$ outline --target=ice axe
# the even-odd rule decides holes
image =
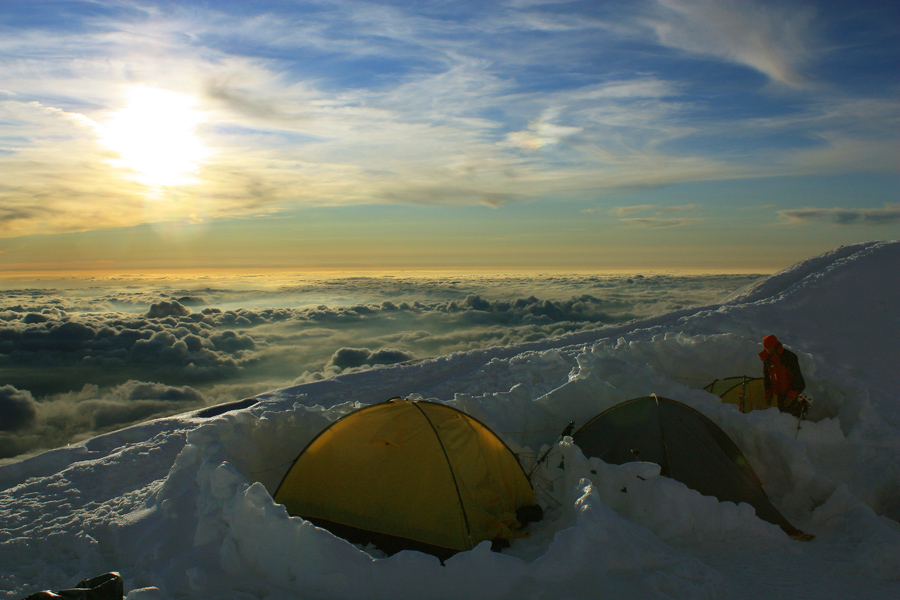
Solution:
[[[808,413],[812,399],[801,395],[799,395],[796,402],[799,408],[798,421],[795,433],[795,440],[798,439],[800,428],[801,430],[801,424]]]

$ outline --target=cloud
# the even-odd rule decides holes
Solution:
[[[575,135],[583,131],[583,127],[561,125],[553,122],[559,117],[556,111],[547,111],[538,119],[529,125],[528,129],[507,134],[506,139],[508,144],[528,150],[536,150],[544,146],[560,143],[567,137]]]
[[[667,216],[682,213],[696,211],[699,207],[696,203],[676,206],[640,205],[625,207],[617,207],[614,211],[620,218],[618,222],[650,228],[664,228],[677,227],[697,222],[699,220],[694,218],[677,217]],[[628,217],[641,212],[650,212],[657,216],[651,217]]]
[[[37,404],[29,391],[21,391],[10,385],[0,387],[0,431],[15,431],[30,426],[33,422],[37,414]]]
[[[662,18],[650,21],[659,42],[667,46],[748,66],[766,75],[773,81],[795,87],[805,84],[802,68],[815,54],[816,41],[813,29],[814,13],[809,7],[795,4],[764,4],[759,2],[740,0],[657,0]]]
[[[700,206],[696,204],[685,204],[687,205],[667,206],[661,206],[657,208],[657,214],[670,214],[686,212],[691,212],[696,211]]]
[[[242,366],[256,360],[257,343],[246,335],[230,330],[228,326],[252,325],[253,321],[234,311],[191,314],[187,309],[176,302],[163,302],[152,304],[157,308],[154,318],[118,313],[96,313],[73,315],[53,309],[28,310],[23,307],[10,307],[6,313],[5,326],[0,328],[0,365],[24,370],[68,366],[76,370],[65,375],[73,386],[89,383],[103,371],[122,370],[124,374],[138,369],[148,376],[157,376],[169,381],[204,381],[238,373]],[[273,312],[262,312],[258,315],[244,310],[258,322],[265,322],[272,317]],[[65,391],[53,386],[56,377],[46,377],[42,386],[49,391]],[[168,307],[159,311],[160,304]]]
[[[807,208],[781,210],[777,212],[792,222],[826,221],[838,225],[864,225],[871,226],[888,225],[900,222],[900,204],[886,204],[884,208],[867,208],[855,209],[833,208]]]
[[[646,204],[644,205],[639,205],[623,207],[619,207],[615,208],[615,213],[619,216],[627,216],[631,214],[653,210],[657,208],[657,205],[650,205]]]
[[[97,431],[141,421],[160,414],[170,414],[174,411],[184,411],[187,407],[206,406],[206,399],[202,393],[188,386],[170,386],[153,382],[145,382],[132,380],[114,388],[99,399],[79,402],[79,406],[90,414],[90,430]]]
[[[152,304],[146,316],[149,318],[162,318],[170,316],[184,316],[189,315],[191,311],[186,307],[177,301],[162,301],[158,303]]]
[[[287,112],[283,102],[276,102],[262,97],[258,97],[248,90],[236,89],[226,81],[210,80],[205,83],[204,92],[208,98],[222,102],[233,113],[268,122],[283,122],[287,124],[304,122],[309,120],[309,113],[292,114]]]
[[[652,228],[666,228],[683,226],[693,222],[695,220],[680,218],[651,218],[628,218],[620,219],[620,222],[628,224]]]
[[[51,448],[150,419],[188,410],[212,403],[212,399],[189,387],[171,386],[158,383],[131,380],[107,390],[101,390],[97,385],[86,385],[79,391],[46,396],[39,402],[34,401],[29,392],[10,386],[0,388],[0,422],[6,425],[0,429],[0,459]]]
[[[388,365],[412,360],[416,357],[410,353],[395,349],[389,348],[384,348],[374,351],[364,348],[349,348],[345,347],[337,350],[333,355],[330,362],[335,366],[342,369],[356,368],[363,366]]]

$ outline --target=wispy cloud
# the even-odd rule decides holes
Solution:
[[[833,208],[806,208],[781,210],[777,213],[795,223],[800,223],[816,221],[824,221],[839,225],[865,225],[869,226],[890,225],[900,222],[900,204],[889,204],[882,208],[863,208],[855,209]]]
[[[649,204],[643,205],[625,206],[613,208],[613,213],[619,217],[619,222],[634,225],[652,228],[663,228],[680,226],[699,221],[698,219],[681,216],[672,216],[695,212],[700,207],[696,204],[676,205],[668,206]],[[649,213],[653,216],[631,217],[640,213]]]
[[[696,204],[685,204],[687,205],[669,206],[661,206],[657,208],[657,214],[673,214],[687,212],[691,212],[695,211],[700,207]]]
[[[700,206],[693,204],[671,206],[651,205],[641,205],[618,207],[612,212],[619,217],[619,222],[629,225],[656,229],[678,227],[698,222],[701,219],[675,215],[695,212]],[[632,216],[640,213],[649,213],[653,216]]]
[[[529,125],[528,129],[514,132],[507,134],[506,139],[510,145],[528,150],[535,150],[547,145],[559,143],[565,138],[579,133],[584,129],[577,127],[560,125],[553,122],[556,116],[555,111],[548,111],[537,120]]]
[[[614,213],[621,217],[624,217],[633,214],[643,212],[650,211],[656,208],[656,205],[637,205],[635,206],[617,207]]]
[[[238,17],[228,5],[105,3],[103,10],[71,14],[50,25],[9,28],[0,40],[0,53],[17,59],[0,63],[0,157],[3,236],[79,231],[164,220],[187,222],[274,213],[300,205],[427,204],[498,206],[524,200],[555,202],[560,196],[596,199],[610,190],[643,188],[684,182],[866,170],[896,171],[891,159],[900,108],[893,99],[844,93],[837,81],[828,95],[806,95],[806,65],[822,52],[816,17],[807,7],[756,2],[659,0],[650,13],[615,2],[588,6],[541,2],[473,3],[462,12],[444,7],[347,2],[314,2],[274,6],[247,5]],[[97,133],[126,107],[128,91],[138,85],[192,97],[203,120],[194,133],[210,154],[186,184],[155,190],[141,183]],[[725,87],[690,69],[697,55],[729,66],[746,65],[787,86],[791,103],[756,110],[759,82],[734,76]],[[739,106],[718,103],[723,95]]]
[[[632,225],[650,228],[666,228],[683,226],[696,221],[696,219],[678,218],[637,217],[635,218],[628,218],[620,219],[620,222],[627,224]]]
[[[661,43],[671,47],[745,65],[764,74],[776,82],[792,86],[801,86],[806,79],[803,73],[803,65],[814,56],[817,44],[814,27],[814,13],[810,7],[799,4],[764,4],[759,2],[739,0],[658,0],[661,18],[648,21]]]

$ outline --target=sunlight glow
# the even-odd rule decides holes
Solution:
[[[131,90],[130,101],[127,107],[117,112],[100,130],[101,142],[122,157],[110,161],[114,166],[136,172],[135,180],[155,188],[195,183],[194,175],[210,152],[196,136],[195,129],[207,119],[202,112],[196,109],[196,99],[187,95],[153,88],[137,87]]]

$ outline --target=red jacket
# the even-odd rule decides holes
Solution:
[[[765,396],[768,400],[774,395],[786,394],[789,399],[796,399],[799,394],[805,387],[805,382],[801,373],[797,356],[791,351],[785,349],[779,342],[771,356],[765,349],[758,355],[763,362]]]

